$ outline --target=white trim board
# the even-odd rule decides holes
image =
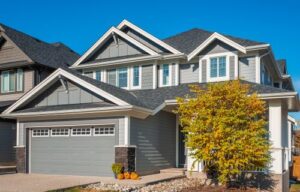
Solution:
[[[60,68],[59,68],[39,84],[32,89],[24,95],[21,98],[8,108],[2,113],[4,116],[7,115],[13,111],[20,106],[29,102],[33,99],[34,99],[33,95],[34,96],[38,94],[44,90],[47,85],[49,86],[53,82],[60,76],[64,76],[64,77],[73,81],[77,83],[91,91],[109,100],[118,105],[122,106],[126,106],[130,105],[126,102],[114,96],[87,82],[64,70]]]
[[[151,55],[160,55],[154,51],[136,40],[126,34],[118,29],[114,27],[111,27],[95,44],[76,61],[72,66],[73,67],[77,66],[80,64],[87,58],[92,54],[93,54],[95,50],[96,50],[101,46],[114,34],[115,34],[125,39],[131,43],[135,45],[146,52],[147,53]]]
[[[164,48],[174,54],[177,54],[182,53],[171,46],[162,41],[154,36],[147,32],[135,25],[125,19],[116,27],[121,30],[126,26],[130,28],[139,33],[150,40]]]

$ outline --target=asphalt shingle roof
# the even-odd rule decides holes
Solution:
[[[214,33],[212,32],[201,29],[195,28],[178,34],[167,38],[163,40],[166,43],[178,50],[184,53],[189,54],[199,46],[208,38]],[[249,40],[231,36],[229,35],[224,35],[224,36],[241,45],[242,46],[250,46],[255,45],[266,44],[265,43]]]
[[[79,55],[64,44],[60,43],[49,44],[49,43],[42,41],[24,33],[14,29],[2,24],[0,25],[5,31],[4,33],[30,58],[35,62],[42,65],[53,68],[56,68],[69,66],[75,62],[79,57]]]

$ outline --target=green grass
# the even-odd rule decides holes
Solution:
[[[292,184],[290,188],[290,192],[300,192],[300,184]]]

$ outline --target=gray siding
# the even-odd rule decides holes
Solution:
[[[94,54],[90,60],[104,59],[109,58],[119,57],[126,56],[135,55],[144,54],[144,52],[135,46],[123,39],[119,38],[118,39],[118,45],[116,45],[112,38],[98,51]]]
[[[153,87],[153,66],[152,64],[150,65],[143,65],[142,68],[142,80],[141,85],[142,89],[152,89]]]
[[[15,151],[14,147],[16,144],[16,122],[14,121],[6,121],[2,119],[1,118],[0,125],[0,163],[5,162],[15,162]]]
[[[151,41],[147,38],[136,32],[134,30],[128,29],[126,32],[127,34],[136,40],[140,42],[153,50],[157,52],[170,52],[168,51],[155,43]]]
[[[193,64],[180,64],[179,67],[180,74],[179,76],[180,84],[196,82],[199,82],[199,64],[197,63]]]
[[[172,77],[171,81],[171,85],[175,85],[175,81],[176,77],[175,78],[176,74],[175,76],[176,72],[175,71],[176,66],[175,68],[175,63],[174,63],[172,64],[171,65],[171,75],[172,73],[171,77]]]
[[[199,53],[199,55],[215,54],[216,53],[230,52],[235,51],[235,49],[224,43],[220,41],[217,40],[215,41],[209,45],[209,46]]]
[[[28,59],[27,58],[25,54],[17,47],[13,45],[13,44],[8,41],[7,41],[1,46],[0,47],[0,66],[2,62],[3,63],[8,63],[20,61],[24,61]]]
[[[204,59],[203,58],[201,66],[202,68],[201,75],[202,77],[201,82],[205,83],[206,81],[207,83],[207,61],[208,60]]]
[[[229,59],[229,69],[230,71],[229,72],[230,80],[234,80],[235,78],[235,57],[234,56],[230,56]]]
[[[166,168],[175,167],[176,155],[176,117],[174,114],[162,111],[154,116],[150,116],[145,119],[141,119],[131,118],[130,134],[130,138],[131,144],[137,146],[136,159],[136,168],[137,172],[143,175],[146,174],[156,173],[160,170]]]
[[[239,77],[240,79],[252,82],[255,82],[256,80],[256,68],[255,57],[242,57],[244,58],[239,58]]]
[[[72,83],[68,81],[67,86],[69,91],[67,93],[66,91],[59,81],[53,86],[53,88],[48,89],[41,97],[36,100],[38,101],[36,105],[37,106],[46,106],[61,105],[72,104],[89,103],[102,102],[104,101],[100,98],[95,96],[86,90],[82,89],[84,88],[79,87]]]

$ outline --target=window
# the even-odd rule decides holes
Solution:
[[[118,86],[122,88],[127,88],[128,86],[128,68],[119,68],[118,71]]]
[[[91,128],[72,128],[72,136],[91,136]]]
[[[101,71],[99,70],[97,71],[95,71],[95,79],[99,81],[101,81]]]
[[[49,135],[49,129],[33,129],[32,132],[32,137],[48,137]]]
[[[51,136],[69,136],[69,129],[67,128],[53,128],[55,129],[51,129]]]
[[[94,135],[97,136],[109,136],[114,135],[114,127],[112,126],[106,126],[104,127],[98,127],[94,128]]]
[[[165,64],[161,65],[161,75],[160,75],[161,77],[160,80],[161,78],[160,82],[161,86],[167,86],[171,84],[170,71],[170,65],[168,64]]]
[[[132,76],[132,88],[140,88],[141,86],[141,66],[134,66],[133,65],[131,74]]]
[[[216,57],[210,58],[210,76],[211,78],[226,77],[226,57],[224,56],[220,57]]]
[[[23,69],[19,69],[15,70],[11,70],[3,71],[1,73],[1,93],[6,93],[19,92],[23,91],[23,81],[24,77],[23,73]]]
[[[116,69],[110,69],[108,70],[107,71],[107,79],[108,83],[112,85],[116,85]]]

